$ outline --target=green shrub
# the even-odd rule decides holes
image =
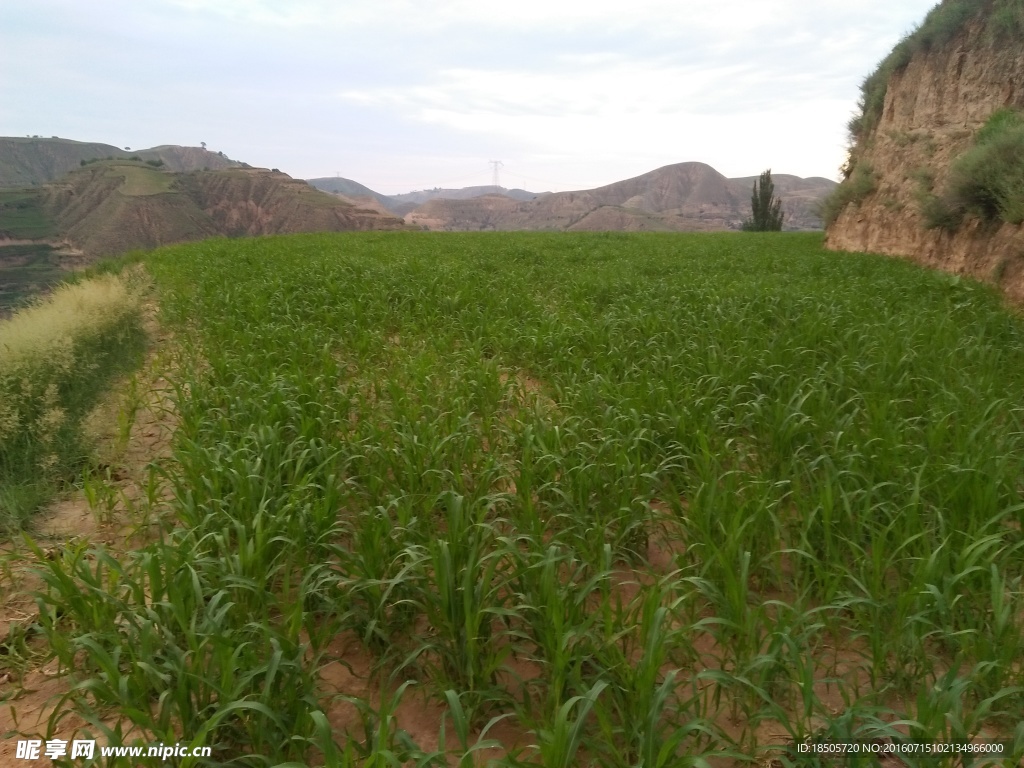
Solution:
[[[951,207],[944,199],[928,191],[920,190],[916,196],[920,211],[927,229],[944,229],[951,232],[958,229],[963,219],[963,212]]]
[[[848,128],[851,138],[858,140],[864,137],[876,127],[882,116],[888,83],[892,75],[906,67],[914,53],[909,38],[904,38],[880,64],[877,69],[865,78],[861,86],[861,96],[858,103],[858,114],[848,122]]]
[[[865,164],[860,164],[854,167],[848,178],[841,183],[821,204],[820,215],[826,226],[832,225],[842,211],[851,203],[859,203],[877,188],[877,180],[873,169]]]
[[[952,166],[947,203],[953,210],[972,213],[989,222],[1002,221],[1018,225],[1024,221],[1024,116],[1015,110],[1003,109],[993,114],[977,135],[974,146],[958,158]]]
[[[962,213],[953,209],[945,200],[934,193],[935,177],[934,171],[927,167],[919,167],[908,174],[907,178],[915,181],[918,186],[914,193],[914,197],[918,204],[919,211],[927,229],[933,229],[940,228],[949,231],[955,231],[962,221]]]
[[[983,4],[973,0],[947,0],[933,8],[922,23],[910,36],[911,45],[915,51],[929,51],[942,46],[949,42],[969,20],[981,11]]]
[[[907,177],[917,182],[921,190],[925,192],[930,192],[933,190],[935,181],[934,170],[925,166],[914,169]]]
[[[975,144],[986,143],[1024,125],[1024,116],[1019,111],[1009,108],[1004,108],[996,111],[988,118],[985,124],[975,135]]]

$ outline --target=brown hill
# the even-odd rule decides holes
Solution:
[[[333,192],[331,195],[341,201],[362,209],[376,212],[384,216],[391,217],[401,217],[402,215],[383,204],[373,196],[354,196]]]
[[[144,161],[158,160],[163,161],[165,170],[176,172],[187,172],[205,170],[224,170],[232,168],[249,168],[247,164],[230,159],[221,152],[214,152],[201,147],[194,147],[175,145],[162,145],[136,152],[125,152],[129,157],[138,156]]]
[[[853,145],[844,182],[828,202],[827,247],[905,256],[927,265],[996,282],[1012,297],[1024,301],[1024,38],[1024,9],[1014,0],[946,0],[935,8],[916,31],[902,41],[863,85],[862,111],[850,124]]]
[[[19,187],[36,186],[57,180],[86,162],[103,159],[126,159],[137,157],[143,161],[163,162],[166,171],[185,172],[196,170],[219,170],[244,165],[227,157],[222,153],[209,151],[204,148],[164,145],[148,149],[129,151],[106,144],[74,141],[60,138],[0,137],[0,187]]]
[[[405,221],[410,224],[433,230],[464,231],[509,229],[507,222],[514,219],[521,203],[502,195],[492,194],[462,200],[434,199],[419,206],[405,216]]]
[[[447,199],[464,200],[489,195],[501,195],[519,201],[533,200],[539,194],[518,188],[508,189],[493,185],[458,188],[444,188],[438,187],[428,190],[422,190],[388,196],[389,207],[396,212],[403,210],[407,212],[427,202],[437,199]]]
[[[388,196],[380,194],[369,188],[352,180],[338,176],[314,178],[305,180],[310,186],[352,202],[362,203],[372,200],[377,204],[373,207],[392,215],[402,216],[416,205],[411,205],[405,210],[400,211],[395,208],[394,201]]]
[[[736,229],[749,214],[749,198],[754,178],[730,180],[706,164],[691,162],[666,166],[643,175],[594,189],[541,195],[532,200],[520,201],[493,195],[465,200],[431,200],[405,216],[408,223],[433,229],[456,230],[541,230],[608,229],[686,231]],[[777,189],[787,214],[786,229],[820,229],[820,221],[812,209],[814,202],[823,198],[835,184],[825,179],[804,179],[783,175]]]
[[[211,237],[220,234],[211,219],[191,199],[172,190],[175,175],[134,163],[115,162],[92,164],[73,172],[59,182],[43,187],[43,208],[55,222],[61,239],[73,248],[90,257],[116,254],[139,248],[151,248],[170,243]]]
[[[0,200],[0,239],[22,237],[29,233],[22,222],[27,220],[51,242],[69,246],[90,258],[214,236],[235,236],[306,232],[405,228],[402,220],[336,199],[282,173],[256,169],[235,169],[175,174],[139,162],[106,161],[79,168],[57,182],[16,197],[17,208]]]

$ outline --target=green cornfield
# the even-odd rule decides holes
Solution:
[[[665,768],[756,765],[835,765],[794,751],[802,743],[1003,742],[1002,766],[1019,764],[1024,748],[1024,324],[989,287],[878,256],[827,252],[818,234],[471,234],[402,232],[216,240],[159,250],[143,260],[158,288],[162,321],[181,350],[171,371],[178,427],[173,461],[160,469],[171,492],[168,525],[153,543],[120,556],[84,543],[40,564],[39,628],[72,684],[59,711],[79,713],[100,738],[119,743],[180,742],[213,747],[213,759],[179,758],[180,766],[578,766]],[[906,765],[960,765],[959,758],[903,757]],[[877,765],[877,757],[857,755],[844,765]]]

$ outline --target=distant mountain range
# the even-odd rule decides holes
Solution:
[[[490,194],[499,194],[514,200],[526,201],[535,198],[539,194],[519,189],[507,189],[492,185],[450,189],[437,188],[394,195],[383,195],[355,181],[340,177],[325,177],[306,180],[309,184],[323,191],[355,200],[371,198],[394,215],[404,216],[425,203],[435,199],[456,200],[470,199]]]
[[[391,196],[382,195],[352,180],[337,178],[310,179],[309,184],[351,200],[371,199],[385,210],[404,217],[407,223],[426,229],[456,231],[499,230],[613,230],[642,231],[704,231],[737,229],[750,214],[750,197],[755,176],[730,179],[704,163],[689,162],[666,166],[643,175],[594,189],[559,193],[538,193],[487,186],[450,190],[436,189]],[[802,178],[785,174],[772,174],[786,216],[784,229],[797,230],[822,229],[818,206],[837,184],[823,177]]]

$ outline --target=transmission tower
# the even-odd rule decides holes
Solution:
[[[499,160],[492,160],[488,162],[493,166],[493,186],[500,188],[500,177],[499,173],[500,169],[503,165],[503,162]]]

